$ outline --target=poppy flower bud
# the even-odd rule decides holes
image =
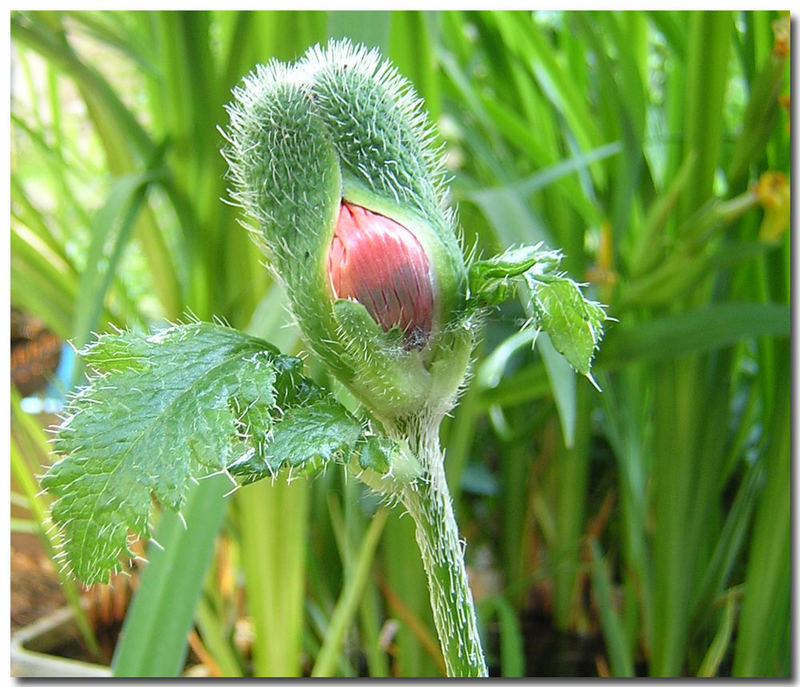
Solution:
[[[421,104],[408,83],[374,51],[335,40],[325,48],[313,47],[298,63],[258,66],[234,92],[226,155],[234,188],[231,195],[257,222],[254,232],[268,257],[271,268],[284,283],[293,314],[309,347],[344,384],[380,418],[391,421],[423,412],[437,414],[449,411],[466,370],[473,343],[466,297],[467,281],[464,257],[455,233],[453,215],[447,208],[441,155],[431,143],[432,133]]]
[[[361,207],[342,201],[332,241],[329,248],[327,269],[334,298],[351,299],[363,304],[373,319],[386,331],[396,326],[403,332],[405,346],[420,348],[426,344],[431,334],[434,302],[432,278],[428,259],[420,243],[409,230],[391,219]]]

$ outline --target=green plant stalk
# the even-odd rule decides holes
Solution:
[[[688,537],[693,522],[698,456],[696,449],[699,426],[698,399],[702,389],[697,382],[703,364],[698,355],[655,366],[655,413],[653,467],[655,533],[653,539],[653,630],[650,666],[650,677],[670,677],[680,675],[685,660],[688,641],[689,607],[692,597],[698,551]]]
[[[393,509],[384,531],[383,539],[381,569],[385,577],[385,589],[392,590],[386,594],[387,613],[398,621],[399,625],[393,641],[394,649],[392,674],[397,676],[422,678],[443,676],[446,671],[438,644],[434,636],[435,632],[427,588],[427,581],[421,557],[408,555],[409,550],[413,551],[415,546],[414,523],[399,509]],[[432,647],[439,652],[438,661],[430,650]],[[428,641],[422,641],[423,633],[426,633]],[[402,609],[393,603],[402,604]]]
[[[309,485],[303,482],[292,483],[263,481],[246,487],[236,494],[241,536],[241,551],[249,610],[255,624],[256,638],[253,648],[254,677],[295,677],[301,674],[301,661],[305,572]]]
[[[688,23],[689,39],[687,58],[686,91],[687,95],[684,113],[684,155],[689,155],[691,150],[697,154],[697,162],[693,167],[679,206],[681,217],[685,219],[704,204],[712,195],[715,175],[723,136],[723,105],[727,86],[728,62],[733,15],[728,12],[705,12],[690,13]]]
[[[375,516],[365,534],[357,559],[354,563],[354,574],[345,587],[333,613],[328,630],[310,677],[322,677],[331,676],[337,666],[339,655],[347,630],[351,625],[371,569],[376,548],[385,523],[388,511],[380,510]]]
[[[485,623],[492,616],[497,618],[500,634],[500,652],[501,678],[516,678],[525,677],[525,659],[524,644],[517,614],[511,604],[505,596],[495,596],[483,599],[480,605],[482,617]]]
[[[708,650],[698,671],[698,677],[716,677],[720,664],[726,653],[732,636],[736,612],[735,595],[728,592],[722,619],[716,634]]]
[[[387,678],[391,676],[387,655],[382,648],[380,634],[382,618],[380,611],[378,590],[375,584],[367,584],[364,588],[359,607],[359,632],[362,639],[362,644],[365,655],[369,676],[373,678]]]
[[[553,572],[554,590],[554,613],[556,625],[565,630],[576,621],[575,604],[578,591],[578,577],[580,565],[581,540],[584,528],[589,468],[589,452],[590,430],[587,389],[585,385],[579,385],[574,403],[580,410],[576,413],[578,418],[573,447],[559,446],[555,464],[557,468],[556,477],[558,506],[556,512],[556,544],[553,555],[558,562]]]
[[[614,677],[635,677],[632,652],[631,653],[620,614],[615,608],[612,599],[612,585],[608,574],[600,545],[595,539],[589,542],[591,557],[590,572],[592,579],[594,592],[597,598],[601,625]]]
[[[769,426],[767,449],[765,453],[767,480],[758,505],[749,546],[745,593],[738,625],[732,671],[734,677],[788,676],[785,642],[789,627],[791,551],[791,506],[790,483],[787,477],[790,473],[790,426],[789,415],[790,399],[789,376],[780,374],[774,387],[775,406]],[[788,360],[788,343],[782,342],[774,347],[780,360]]]
[[[439,421],[422,413],[404,424],[402,435],[407,439],[422,467],[423,476],[401,490],[400,499],[415,523],[417,540],[428,582],[433,617],[449,677],[487,677],[488,673],[478,631],[476,615],[467,576],[462,548],[444,471],[444,457],[438,441]]]
[[[226,637],[222,614],[213,605],[209,599],[204,596],[199,601],[195,614],[195,621],[204,643],[220,670],[222,677],[244,677],[242,669],[237,658],[236,652]],[[211,586],[207,580],[207,588]]]

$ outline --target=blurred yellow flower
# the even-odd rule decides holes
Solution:
[[[779,240],[788,226],[790,214],[790,188],[785,174],[778,172],[765,172],[754,186],[753,191],[764,211],[764,215],[759,232],[760,240],[768,242],[775,242]]]

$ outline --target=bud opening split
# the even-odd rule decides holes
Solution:
[[[406,349],[423,348],[430,338],[434,311],[434,290],[429,261],[422,246],[412,232],[392,219],[359,206],[342,201],[332,241],[328,251],[327,270],[333,297],[360,302],[385,332],[397,326],[402,332]]]

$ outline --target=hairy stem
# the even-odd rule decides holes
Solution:
[[[416,524],[416,537],[427,577],[434,620],[449,677],[486,677],[488,674],[477,626],[476,616],[467,577],[462,548],[444,472],[444,457],[438,442],[438,422],[428,418],[416,418],[404,428],[404,433],[423,467],[424,475],[403,489],[399,497]]]

